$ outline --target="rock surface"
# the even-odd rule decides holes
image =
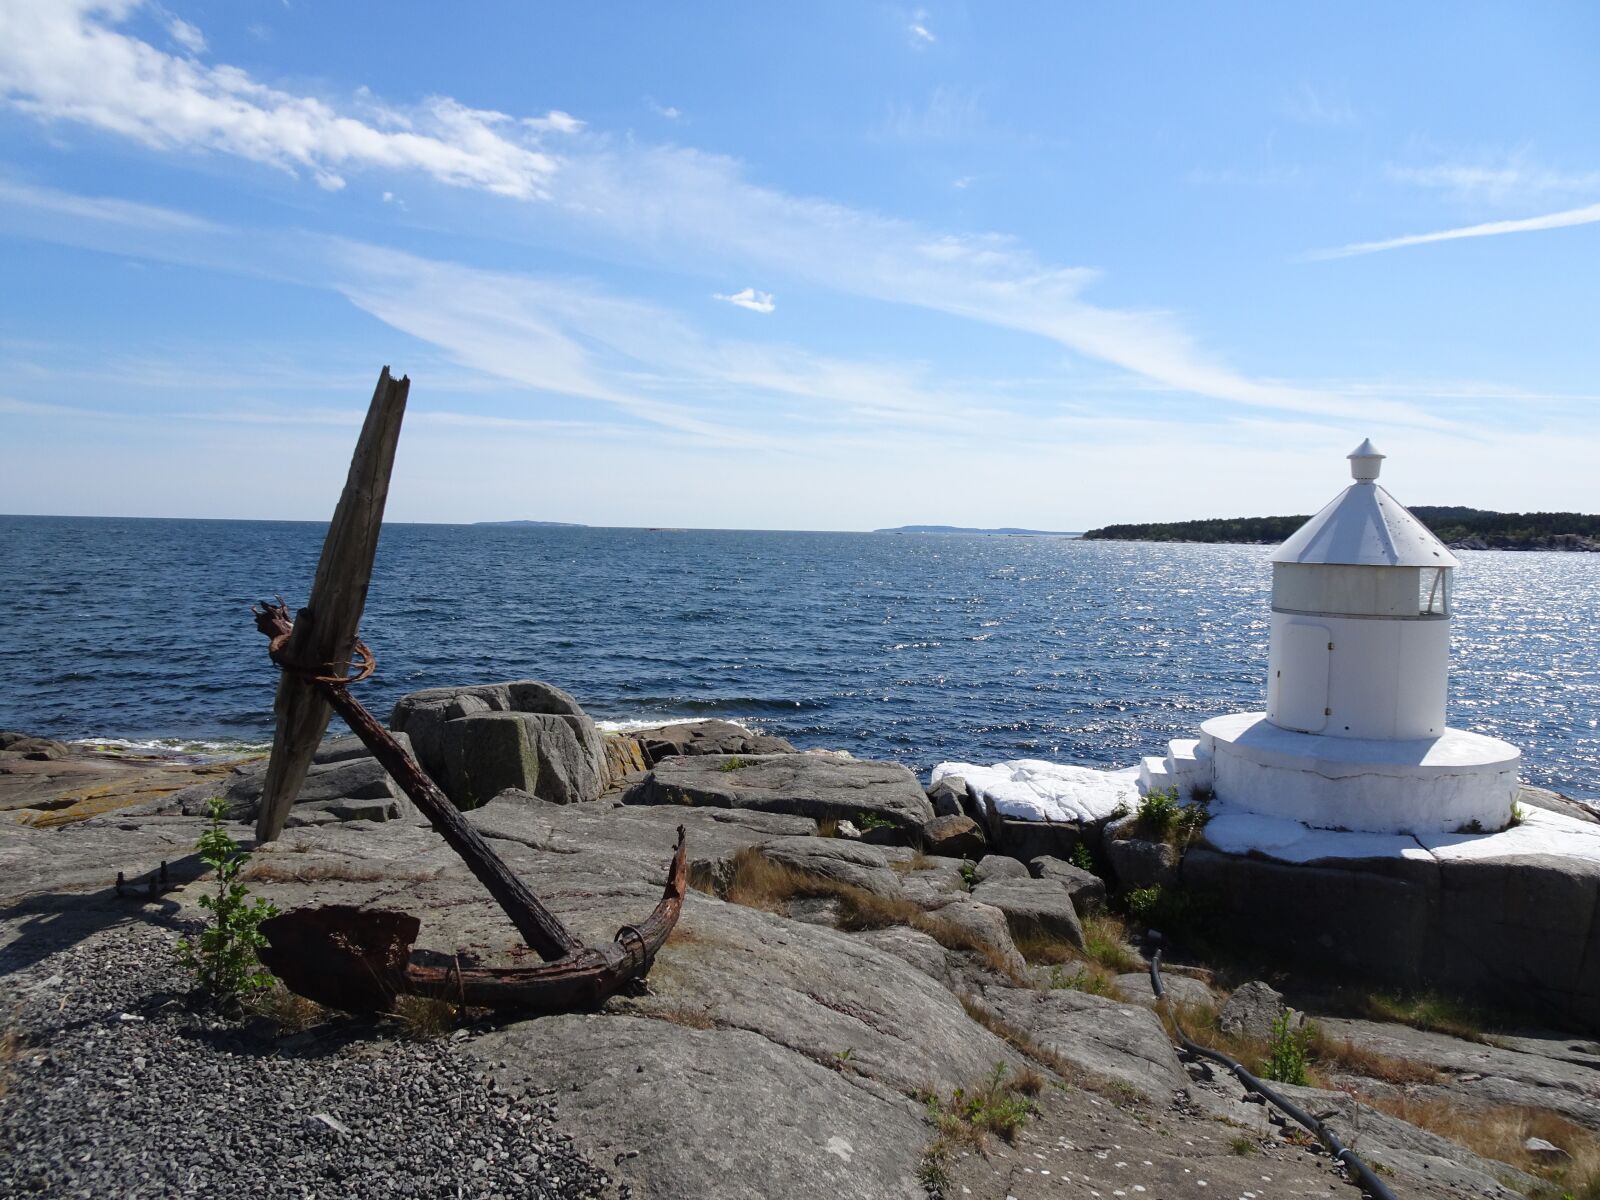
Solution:
[[[912,773],[898,764],[791,754],[752,757],[707,755],[674,757],[662,761],[624,794],[624,804],[711,806],[787,813],[818,819],[856,819],[866,813],[911,835],[933,817],[932,808]]]
[[[688,755],[763,755],[795,753],[795,747],[784,738],[757,733],[742,726],[725,720],[700,720],[669,724],[632,731],[630,735],[642,748],[648,766],[654,766],[668,757]]]
[[[325,740],[316,751],[286,824],[292,826],[342,820],[396,820],[415,816],[414,806],[355,735],[346,735]],[[253,823],[260,805],[268,760],[264,756],[234,767],[226,778],[198,784],[139,806],[137,812],[202,816],[213,796],[224,799],[228,819]],[[396,741],[409,750],[406,735],[396,734]]]
[[[460,808],[481,806],[505,788],[523,789],[559,804],[597,800],[611,779],[604,737],[571,695],[541,681],[523,680],[475,687],[428,689],[408,694],[395,704],[390,723],[392,730],[409,734],[419,763]]]
[[[938,816],[924,826],[922,832],[922,842],[927,852],[936,855],[960,858],[980,858],[988,847],[980,825],[965,815]]]
[[[1105,881],[1098,876],[1073,864],[1051,856],[1044,855],[1033,858],[1027,866],[1036,878],[1055,880],[1065,887],[1079,916],[1106,911],[1107,893]]]
[[[998,908],[1004,913],[1014,938],[1023,939],[1032,936],[1059,939],[1081,949],[1084,943],[1083,931],[1069,893],[1063,884],[1055,879],[1030,877],[1024,868],[1023,875],[979,880],[973,888],[972,896],[975,901]]]
[[[1218,1012],[1218,1026],[1223,1032],[1264,1041],[1271,1037],[1274,1025],[1281,1017],[1285,1009],[1284,997],[1264,981],[1251,981],[1236,988]]]

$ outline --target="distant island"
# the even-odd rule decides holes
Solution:
[[[1600,516],[1575,513],[1504,513],[1459,506],[1415,506],[1409,510],[1441,540],[1454,549],[1600,551]],[[1303,515],[1107,525],[1081,534],[1084,539],[1171,542],[1275,544],[1285,540],[1309,518]]]
[[[553,528],[587,528],[587,526],[579,523],[573,523],[553,521],[519,519],[518,520],[484,521],[475,522],[474,525],[487,526],[511,526]]]
[[[985,528],[959,527],[943,525],[909,525],[900,527],[877,529],[872,532],[882,534],[973,534],[1003,536],[1054,536],[1077,537],[1081,535],[1075,531],[1049,531],[1010,527],[998,528]]]

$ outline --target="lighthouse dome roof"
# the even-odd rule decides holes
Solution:
[[[1459,567],[1459,561],[1435,535],[1375,481],[1383,457],[1368,440],[1350,456],[1355,482],[1302,526],[1273,553],[1270,561],[1282,563],[1422,567]]]

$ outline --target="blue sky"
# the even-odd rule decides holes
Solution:
[[[1600,444],[1600,70],[1600,9],[1590,5],[747,5],[317,4],[304,0],[0,0],[0,512],[325,518],[379,365],[411,374],[413,398],[389,507],[393,520],[531,518],[614,524],[846,529],[912,522],[1080,528],[1111,521],[1315,510],[1345,481],[1344,453],[1368,435],[1390,456],[1384,479],[1405,502],[1594,511]]]

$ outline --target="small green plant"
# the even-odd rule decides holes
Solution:
[[[875,813],[863,811],[859,813],[856,823],[858,828],[864,833],[874,830],[892,828],[895,823],[890,820]]]
[[[1313,1030],[1309,1024],[1295,1025],[1295,1014],[1286,1008],[1274,1022],[1269,1039],[1268,1054],[1262,1073],[1266,1079],[1289,1084],[1304,1085],[1308,1082],[1307,1069]]]
[[[1199,839],[1213,815],[1210,810],[1212,795],[1209,790],[1195,789],[1188,803],[1181,808],[1176,820],[1176,834],[1180,845],[1186,847]]]
[[[1177,789],[1153,789],[1140,798],[1137,810],[1137,833],[1147,840],[1165,840],[1175,828],[1180,811]]]
[[[1240,1134],[1231,1139],[1229,1146],[1230,1150],[1234,1155],[1243,1156],[1260,1153],[1261,1147],[1257,1140],[1246,1135]]]
[[[729,772],[736,771],[749,765],[747,761],[738,755],[730,755],[723,758],[718,767],[719,771]]]
[[[964,861],[960,869],[960,875],[967,890],[971,891],[976,883],[976,865],[969,861]]]
[[[1095,874],[1095,865],[1093,853],[1089,849],[1085,841],[1080,840],[1074,846],[1070,855],[1070,862],[1080,869]]]
[[[1525,810],[1521,804],[1517,802],[1513,802],[1510,812],[1510,817],[1507,828],[1515,827],[1524,823],[1526,816]]]
[[[1481,834],[1485,832],[1484,828],[1480,820],[1475,818],[1458,827],[1454,832],[1458,834],[1471,835]]]
[[[196,843],[201,860],[216,872],[216,894],[201,896],[199,903],[212,914],[212,920],[194,942],[184,938],[177,946],[180,964],[194,976],[199,986],[221,1003],[236,1004],[252,994],[271,988],[274,976],[262,969],[256,951],[267,941],[258,928],[263,921],[277,914],[277,908],[263,898],[250,899],[247,887],[236,878],[249,857],[222,827],[227,805],[220,797],[212,797],[206,809],[211,823]]]
[[[964,1141],[980,1149],[987,1134],[994,1133],[1007,1142],[1013,1142],[1021,1128],[1036,1107],[1032,1099],[1044,1086],[1043,1077],[1031,1071],[1012,1079],[1007,1079],[1008,1069],[1004,1063],[996,1063],[991,1075],[981,1084],[971,1089],[956,1088],[947,1103],[934,1094],[926,1098],[927,1117],[946,1142]]]
[[[1102,970],[1092,970],[1087,966],[1080,965],[1076,970],[1069,973],[1059,965],[1052,967],[1049,978],[1050,990],[1068,989],[1109,998],[1118,998],[1119,994],[1112,979]]]

